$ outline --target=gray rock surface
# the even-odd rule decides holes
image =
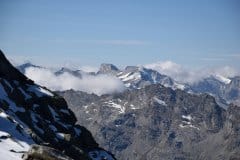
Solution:
[[[55,149],[49,147],[37,145],[32,145],[28,152],[24,153],[24,154],[22,158],[24,160],[74,160],[72,159],[61,152]]]
[[[171,160],[184,159],[239,159],[240,147],[239,142],[240,136],[239,131],[240,107],[232,105],[226,110],[219,106],[213,97],[207,94],[196,95],[187,93],[181,90],[174,90],[158,84],[150,85],[142,89],[127,91],[119,94],[98,96],[91,94],[71,90],[63,92],[59,92],[66,100],[69,106],[75,114],[78,120],[78,124],[83,125],[90,130],[101,146],[115,154],[118,159],[123,160],[144,160],[167,159]]]
[[[66,101],[61,97],[52,92],[46,88],[38,85],[26,77],[11,65],[2,52],[0,50],[0,125],[0,129],[1,133],[0,142],[8,140],[14,140],[14,142],[24,142],[29,145],[34,143],[48,146],[64,152],[65,154],[73,159],[81,160],[88,159],[104,159],[113,160],[114,158],[110,153],[99,147],[89,131],[82,126],[76,124],[77,120],[72,111],[68,107]],[[95,156],[92,156],[93,152]]]

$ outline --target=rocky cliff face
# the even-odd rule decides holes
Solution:
[[[100,143],[100,145],[115,154],[118,159],[140,160],[167,159],[181,160],[186,159],[238,159],[240,151],[239,135],[239,107],[232,105],[226,110],[220,107],[212,96],[205,94],[198,95],[190,94],[180,90],[174,90],[158,84],[150,85],[142,89],[127,91],[119,94],[98,96],[92,94],[88,94],[71,90],[63,92],[59,92],[66,100],[70,107],[76,115],[78,120],[78,124],[84,125],[90,130]]]
[[[105,64],[101,64],[100,68],[97,74],[106,74],[115,75],[119,72],[121,71],[117,68],[117,67],[112,64],[108,64],[104,63]]]
[[[228,81],[227,82],[221,81],[215,77],[213,76],[211,76],[202,80],[197,83],[191,85],[191,91],[195,93],[207,93],[213,95],[216,99],[219,104],[223,104],[223,106],[230,103],[233,103],[237,105],[240,105],[240,77],[238,76],[228,79],[227,78]]]
[[[35,143],[57,149],[73,159],[81,160],[90,159],[96,160],[101,159],[106,159],[111,160],[115,158],[112,155],[99,147],[89,131],[84,127],[75,124],[77,120],[72,111],[68,108],[67,104],[63,98],[48,90],[47,88],[37,85],[32,81],[27,78],[11,65],[0,50],[0,147],[0,151],[2,159],[20,159],[22,153],[28,150],[30,145]]]

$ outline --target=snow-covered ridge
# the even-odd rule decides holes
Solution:
[[[219,75],[215,75],[216,78],[220,81],[226,84],[228,84],[232,81],[230,79],[225,77],[218,74]]]
[[[22,123],[17,122],[20,120],[14,118],[10,116],[6,113],[4,111],[0,110],[0,156],[2,160],[21,160],[22,153],[28,151],[30,145],[34,143],[32,139],[28,133],[26,132],[30,129],[26,127],[26,125],[21,122]],[[19,129],[17,130],[16,128],[18,127]]]

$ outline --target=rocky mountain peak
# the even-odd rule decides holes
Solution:
[[[111,64],[104,63],[100,65],[100,69],[99,69],[98,73],[103,74],[117,74],[115,73],[119,72],[119,70],[115,65]]]
[[[29,67],[36,68],[43,68],[43,67],[35,65],[30,62],[26,62],[28,63],[25,63],[16,67],[21,73],[25,73],[26,71],[26,69],[31,68]]]

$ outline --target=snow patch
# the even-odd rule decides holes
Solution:
[[[154,97],[155,102],[156,102],[161,105],[166,106],[167,106],[166,102],[157,98],[158,97]]]
[[[108,101],[110,102],[104,102],[110,107],[117,108],[119,111],[119,113],[125,113],[125,107],[115,103],[112,101]]]
[[[56,134],[57,138],[64,140],[64,135],[66,134],[58,132]]]
[[[19,141],[14,139],[8,138],[6,139],[1,139],[0,146],[0,154],[1,160],[22,160],[22,152],[24,152],[28,151],[30,147],[29,144],[28,144],[23,141]],[[11,151],[16,151],[14,152]],[[5,134],[7,134],[6,132]]]
[[[29,87],[28,86],[28,91],[29,91],[33,93],[38,97],[49,96],[53,96],[53,94],[45,89],[44,89],[41,87],[40,87],[33,85],[28,85]]]
[[[183,90],[185,89],[185,85],[183,84],[182,84],[175,82],[174,84],[174,88],[178,89]]]
[[[18,122],[6,113],[5,112],[1,112],[0,115],[0,137],[5,137],[0,140],[0,154],[1,160],[21,160],[22,153],[27,151],[29,148],[30,144],[32,144],[34,143],[31,138],[27,133],[28,128],[23,128],[23,125]],[[17,128],[18,127],[21,131],[21,132],[15,128]]]
[[[90,106],[85,105],[87,106],[83,106],[84,109],[86,109]]]
[[[226,84],[228,84],[232,81],[231,80],[218,74],[219,75],[215,75],[216,78],[220,81]]]
[[[10,99],[9,98],[6,92],[5,91],[3,86],[2,85],[1,83],[0,85],[0,99],[4,100],[9,104],[10,110],[14,111],[12,112],[17,112],[17,111],[21,112],[25,112],[25,109],[22,107],[17,107],[15,103]]]
[[[135,73],[133,74],[131,73],[127,75],[130,75],[126,77],[121,79],[123,82],[129,81],[132,80],[138,80],[142,77],[141,76],[139,73]]]
[[[131,109],[136,110],[137,109],[141,109],[137,107],[136,107],[132,104],[130,104]]]
[[[201,130],[199,128],[191,124],[186,125],[182,124],[180,124],[179,127],[182,128],[193,128],[199,130]]]
[[[124,79],[128,77],[131,73],[126,73],[128,74],[124,74],[120,76],[120,74],[118,75],[119,77],[117,78],[122,79]]]
[[[5,112],[1,112],[0,115],[0,117],[5,118],[9,117],[8,116]]]
[[[40,86],[40,91],[45,94],[52,97],[53,96],[54,96],[51,92],[41,87]]]
[[[189,120],[190,122],[193,118],[190,116],[192,115],[185,115],[187,116],[183,115],[182,114],[182,118],[185,119]]]

